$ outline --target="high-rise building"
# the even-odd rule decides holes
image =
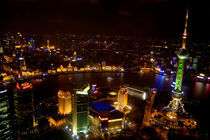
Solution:
[[[59,90],[58,95],[58,111],[56,113],[52,113],[48,118],[48,120],[50,124],[50,126],[60,128],[58,127],[63,127],[65,125],[69,125],[70,123],[71,114],[70,114],[72,111],[71,99],[71,95],[70,92],[61,90]]]
[[[157,91],[157,89],[151,89],[151,95],[150,99],[146,101],[147,103],[145,109],[145,111],[143,121],[143,125],[147,126],[148,124],[149,126],[150,115],[151,117],[151,111],[153,104]]]
[[[77,59],[77,55],[76,50],[73,54],[73,60],[71,61],[75,62]]]
[[[124,108],[127,106],[128,97],[128,93],[126,87],[122,87],[118,92],[118,98],[119,108],[123,109]]]
[[[58,95],[58,110],[60,114],[70,114],[72,110],[71,101],[71,96],[70,92],[61,90],[59,90]]]
[[[78,134],[76,133],[83,131],[83,132],[87,131],[89,123],[88,109],[89,107],[89,96],[88,92],[90,88],[90,86],[91,85],[87,84],[82,88],[80,89],[76,89],[76,91],[73,95],[72,93],[72,124],[73,134],[76,135]]]
[[[20,79],[18,80],[17,81],[16,86],[14,90],[14,110],[15,122],[17,129],[17,135],[21,137],[25,137],[29,136],[33,134],[34,123],[35,121],[33,109],[33,98],[32,85],[29,80],[26,80]]]
[[[13,133],[11,123],[11,116],[9,106],[9,96],[6,88],[4,88],[2,83],[0,81],[0,139],[4,140],[8,140],[13,139]]]

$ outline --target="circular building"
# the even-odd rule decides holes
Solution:
[[[72,110],[71,101],[71,96],[70,92],[61,90],[59,90],[58,95],[58,107],[59,113],[64,114],[70,114]]]

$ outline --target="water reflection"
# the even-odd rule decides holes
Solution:
[[[104,73],[81,73],[62,75],[57,76],[53,77],[47,77],[43,82],[36,86],[34,87],[36,88],[34,92],[35,92],[37,98],[42,98],[42,97],[46,98],[49,97],[56,96],[59,89],[65,89],[67,90],[81,87],[84,83],[96,84],[100,87],[105,87],[116,88],[123,84],[127,84],[136,86],[145,87],[153,87],[166,94],[171,94],[171,86],[170,86],[173,80],[171,78],[167,80],[166,81],[165,76],[156,74],[148,73],[141,74],[141,76],[137,73],[132,72],[120,73],[112,73],[106,72]],[[185,81],[183,88],[186,98],[195,100],[199,100],[205,98],[209,98],[210,88],[210,84],[205,84],[201,82],[194,82],[186,83]],[[108,76],[112,78],[112,80],[107,80]]]
[[[209,98],[210,92],[210,84],[208,82],[205,86],[204,91],[204,96],[205,98]]]
[[[194,93],[194,97],[198,99],[200,99],[202,95],[204,88],[204,83],[200,82],[195,82],[194,91],[193,89]]]

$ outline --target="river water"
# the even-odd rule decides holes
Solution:
[[[156,74],[150,72],[141,74],[137,72],[127,72],[123,73],[111,72],[90,72],[88,73],[76,73],[46,77],[42,82],[38,83],[32,81],[33,85],[34,85],[33,92],[35,100],[38,102],[44,99],[51,98],[49,97],[57,96],[57,94],[60,89],[65,90],[70,90],[81,87],[87,83],[92,84],[96,84],[98,87],[117,88],[124,84],[128,84],[132,86],[135,86],[151,88],[157,88],[159,92],[154,100],[158,102],[156,104],[162,107],[166,106],[171,98],[170,96],[171,92],[171,83],[173,82],[173,78],[166,78],[165,76]],[[184,95],[183,102],[186,103],[186,110],[189,112],[199,120],[199,127],[207,128],[206,124],[207,118],[205,109],[208,105],[210,94],[210,83],[197,82],[195,81],[184,79],[183,86]],[[155,103],[154,106],[155,108]]]

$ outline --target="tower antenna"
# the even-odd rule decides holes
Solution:
[[[182,48],[185,48],[186,46],[187,30],[188,16],[188,10],[189,12],[188,8],[186,14],[185,26],[183,35],[182,39],[183,37],[182,44]]]

